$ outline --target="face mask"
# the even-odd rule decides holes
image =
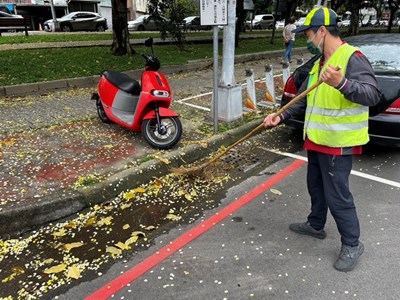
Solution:
[[[321,53],[320,49],[313,44],[312,41],[308,40],[307,41],[307,48],[310,53],[314,55],[321,54]]]
[[[317,46],[315,46],[312,42],[316,35],[317,35],[317,31],[312,38],[307,40],[307,47],[308,51],[314,55],[320,54],[322,53],[321,48],[322,38],[319,42]]]

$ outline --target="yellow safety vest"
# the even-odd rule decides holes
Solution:
[[[330,147],[347,147],[366,144],[369,140],[368,129],[368,119],[369,111],[368,107],[347,100],[342,93],[335,88],[323,83],[307,95],[307,105],[305,118],[304,135],[304,139],[306,136],[314,143]],[[343,67],[341,70],[343,77],[346,72],[347,64],[352,54],[359,49],[343,43],[325,63],[321,73],[330,65]],[[319,59],[313,67],[310,73],[308,87],[318,81],[320,65]]]

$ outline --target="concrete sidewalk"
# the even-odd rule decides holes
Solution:
[[[139,133],[130,132],[116,125],[109,125],[101,123],[96,114],[95,103],[90,98],[91,93],[96,90],[97,78],[84,78],[7,87],[0,91],[0,96],[19,95],[0,99],[0,107],[3,117],[0,123],[1,140],[0,147],[0,236],[16,235],[40,224],[67,216],[93,204],[109,200],[123,191],[169,171],[172,167],[190,163],[203,158],[223,145],[229,145],[261,123],[259,118],[225,133],[212,136],[211,131],[210,113],[212,84],[212,71],[210,62],[200,62],[195,64],[165,68],[161,71],[167,74],[174,94],[173,109],[180,114],[184,130],[183,138],[177,147],[169,151],[160,152],[148,146]],[[235,78],[238,83],[245,83],[245,69],[253,68],[256,79],[265,76],[264,66],[271,63],[278,74],[281,70],[280,62],[282,51],[237,57],[237,64],[235,68]],[[206,94],[200,97],[191,98],[190,102],[205,109],[197,109],[187,105],[186,98],[202,94]],[[300,57],[305,49],[295,49],[294,57]],[[208,147],[204,148],[198,141],[206,141]],[[131,75],[138,77],[139,71],[131,71]],[[259,95],[263,94],[262,87],[259,83]],[[72,81],[76,84],[69,86],[66,82]],[[282,83],[276,86],[278,90],[282,88]]]

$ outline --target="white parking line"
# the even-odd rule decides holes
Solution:
[[[189,100],[204,96],[212,94],[214,92],[209,92],[205,93],[197,95],[192,96],[178,100],[175,102],[182,103]]]
[[[197,105],[185,102],[187,101],[198,98],[204,96],[211,95],[214,93],[212,92],[208,92],[201,94],[192,96],[177,100],[175,102],[182,104],[184,104],[188,106],[196,108],[207,111],[211,111],[211,109],[210,108]],[[265,77],[260,79],[255,80],[255,82],[259,82],[265,80]],[[277,77],[282,76],[282,74],[277,74],[273,76],[274,78]],[[242,83],[241,86],[244,86],[248,83]]]
[[[351,173],[353,175],[372,180],[381,183],[392,186],[398,188],[400,188],[400,182],[398,182],[382,178],[372,175],[367,174],[362,172],[352,170]],[[290,157],[296,159],[307,161],[307,157],[302,156],[290,153],[284,152],[274,149],[270,149],[262,147],[260,147],[261,149],[274,153],[288,157]]]

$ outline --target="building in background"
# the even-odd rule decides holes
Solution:
[[[147,14],[147,0],[127,0],[128,15],[127,17],[128,21],[130,20],[134,20],[140,16],[146,14]],[[111,0],[101,0],[101,1],[99,5],[99,13],[104,17],[107,19],[108,26],[111,30],[112,28],[112,7]]]
[[[43,22],[52,18],[50,2],[49,0],[0,0],[0,4],[3,6],[12,7],[14,8],[13,14],[14,13],[18,14],[30,19],[31,23],[31,27],[35,30],[43,29]],[[70,12],[77,11],[84,11],[99,12],[99,8],[100,0],[53,0],[54,5],[57,18],[65,15]]]

